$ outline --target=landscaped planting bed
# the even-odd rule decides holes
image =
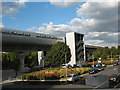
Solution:
[[[53,69],[48,69],[34,72],[22,75],[21,78],[24,80],[52,80],[64,78],[66,77],[66,69],[64,68],[51,68]],[[89,67],[85,67],[81,68],[67,68],[67,75],[72,74],[83,74],[88,72],[91,68]]]
[[[114,61],[108,60],[106,61],[102,61],[102,63],[105,63],[107,65],[112,65],[113,63],[119,61],[117,60],[112,60]],[[81,66],[88,67],[92,67],[90,66],[94,63],[93,62],[88,62],[90,63],[87,63]],[[98,61],[95,61],[94,64],[96,64],[94,65],[98,64]]]

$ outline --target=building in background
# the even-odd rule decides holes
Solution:
[[[68,63],[72,65],[77,64],[83,64],[84,63],[86,59],[85,58],[85,51],[84,38],[84,34],[82,34],[74,32],[69,32],[71,33],[66,33],[66,45],[68,45],[71,51],[71,56],[72,54],[71,59],[72,60]]]
[[[94,55],[93,54],[93,52],[98,48],[100,47],[98,46],[86,45],[85,46],[85,55],[86,61],[90,61],[90,54]],[[102,46],[102,48],[103,48],[103,47]]]

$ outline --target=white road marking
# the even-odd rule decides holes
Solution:
[[[113,69],[116,70],[116,68]]]
[[[117,88],[120,84],[119,82],[114,88]]]
[[[108,82],[108,80],[102,83],[96,87],[94,88],[97,88]]]
[[[85,76],[89,74],[90,73],[87,73],[85,74],[79,76]]]

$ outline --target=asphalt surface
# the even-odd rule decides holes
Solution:
[[[113,88],[120,88],[120,83],[118,84]]]
[[[119,71],[119,69],[120,65],[116,66],[113,66],[105,67],[105,70],[102,71],[95,74],[89,74],[83,77],[87,78],[86,79],[86,85],[94,86],[96,88],[101,88],[106,89],[104,88],[109,88],[109,86],[108,77],[112,74],[120,74]],[[113,88],[115,87],[114,85]],[[117,88],[117,87],[116,86],[116,88]]]
[[[84,85],[89,86],[93,86],[96,90],[97,88],[100,89],[117,88],[120,88],[120,83],[116,84],[112,84],[114,85],[110,87],[109,84],[108,77],[112,74],[120,74],[119,69],[120,69],[120,65],[116,66],[111,66],[113,65],[106,67],[104,67],[104,70],[99,72],[95,74],[87,74],[82,77],[85,78],[85,81],[82,81],[82,83],[81,82],[81,80],[71,84],[72,85],[82,85],[82,84]]]

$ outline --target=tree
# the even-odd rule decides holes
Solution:
[[[115,55],[119,54],[117,52],[117,50],[115,46],[112,46],[111,48],[111,52],[114,58],[115,56]]]
[[[102,47],[98,47],[97,49],[93,54],[96,59],[97,59],[101,58],[103,50],[103,48]]]
[[[19,70],[20,64],[19,58],[18,58],[16,53],[14,52],[4,52],[6,53],[2,53],[2,67],[5,68],[13,69],[16,70],[14,71]],[[26,57],[25,58],[25,66],[30,67],[30,68],[36,66],[34,65],[38,65],[38,54],[39,53],[35,52],[30,53],[32,52],[28,52]]]
[[[10,66],[11,65],[10,67],[16,71],[18,71],[20,66],[20,62],[18,57],[17,56],[15,52],[11,52],[10,51],[9,56],[11,62]]]
[[[119,56],[120,54],[120,46],[119,44],[117,50]]]
[[[2,62],[3,68],[4,68],[14,69],[16,72],[16,76],[17,74],[18,69],[19,71],[20,64],[19,60],[15,52],[4,52],[6,53],[2,53]]]
[[[110,49],[107,47],[106,47],[103,49],[102,56],[101,55],[102,59],[105,59],[106,60],[109,55],[110,57]]]
[[[120,57],[119,59],[120,55],[120,46],[119,44],[117,49],[118,55],[119,60],[118,58],[119,62],[120,61]]]
[[[60,65],[65,64],[65,53],[66,55],[66,63],[68,63],[69,62],[71,57],[71,53],[69,48],[65,43],[59,42],[58,43],[53,45],[50,50],[49,50],[44,58],[43,58],[45,62],[45,66],[49,66]]]
[[[105,47],[104,50],[108,56],[109,55],[111,54],[111,53],[109,48],[107,47]]]
[[[38,65],[38,52],[36,51],[34,52],[28,52],[26,57],[25,58],[25,66],[31,68],[37,65]]]
[[[2,53],[2,68],[8,68],[9,66],[9,60],[8,53]]]

